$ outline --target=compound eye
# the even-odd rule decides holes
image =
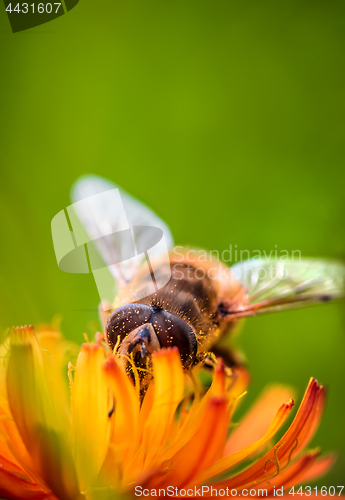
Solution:
[[[130,333],[142,324],[148,323],[152,315],[152,310],[150,306],[139,304],[128,304],[118,308],[109,316],[106,327],[106,336],[110,348],[114,349],[119,337],[121,341]]]
[[[197,353],[197,343],[196,336],[193,329],[182,319],[166,311],[161,310],[153,313],[150,321],[154,328],[162,348],[177,347],[179,350],[182,362],[184,367],[190,366],[194,360]]]

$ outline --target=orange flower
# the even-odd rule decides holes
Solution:
[[[220,361],[215,370],[211,386],[203,397],[199,397],[195,380],[193,395],[176,349],[162,350],[153,356],[154,382],[150,385],[141,405],[138,385],[133,384],[116,358],[99,342],[82,345],[75,367],[69,367],[69,388],[65,362],[67,354],[76,347],[64,340],[58,332],[50,330],[36,334],[31,326],[12,330],[10,339],[0,349],[5,361],[0,368],[0,497],[5,499],[64,500],[115,498],[148,492],[148,496],[164,496],[164,489],[175,488],[173,496],[178,496],[180,489],[193,489],[201,485],[212,485],[213,493],[229,490],[253,489],[253,495],[260,497],[262,488],[272,495],[275,488],[288,487],[313,479],[326,471],[333,462],[333,457],[319,458],[319,451],[303,451],[317,428],[324,404],[324,389],[311,379],[295,419],[283,436],[272,448],[269,444],[288,416],[294,405],[288,389],[274,387],[267,391],[240,424],[229,431],[229,423],[248,382],[246,371],[238,369],[228,374]],[[203,498],[212,498],[205,486]]]

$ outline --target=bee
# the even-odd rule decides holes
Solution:
[[[323,260],[303,259],[296,261],[286,261],[271,259],[254,259],[237,263],[229,267],[203,252],[202,259],[197,259],[197,252],[190,249],[178,250],[173,248],[173,240],[168,227],[153,212],[112,183],[98,177],[92,176],[79,179],[72,191],[72,201],[78,202],[87,198],[91,200],[86,211],[76,202],[78,217],[106,263],[118,292],[112,303],[105,327],[105,336],[108,346],[123,363],[128,373],[132,376],[134,364],[140,376],[141,391],[145,390],[150,380],[151,354],[164,348],[177,347],[185,371],[200,363],[212,363],[213,357],[221,357],[226,365],[231,366],[241,363],[237,355],[224,340],[228,339],[243,318],[327,301],[342,297],[344,293],[345,266],[341,263]],[[118,238],[119,213],[110,209],[106,196],[94,196],[119,188],[132,236],[136,233],[136,243],[142,250],[141,254],[147,257],[145,265],[138,251],[135,258],[128,259],[128,238]],[[152,227],[158,228],[165,238],[166,247],[159,244],[151,245]],[[150,253],[144,245],[152,247]]]

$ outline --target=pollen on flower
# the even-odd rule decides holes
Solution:
[[[289,399],[291,400],[285,404],[286,409],[292,409],[292,407],[293,407],[295,403],[293,399]]]

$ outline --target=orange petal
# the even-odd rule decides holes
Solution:
[[[65,438],[60,427],[61,422],[53,407],[48,388],[45,383],[42,357],[42,353],[35,334],[32,327],[12,329],[11,336],[11,347],[7,373],[7,379],[8,399],[12,415],[25,445],[32,459],[35,469],[43,480],[56,495],[64,499],[76,499],[79,494],[70,451],[66,445]]]
[[[47,487],[44,482],[35,469],[32,459],[27,450],[19,433],[9,409],[7,401],[0,397],[0,451],[6,458],[20,469],[26,471],[28,476],[43,488]]]
[[[329,455],[327,456],[321,457],[316,460],[315,461],[308,470],[303,471],[303,472],[299,478],[299,483],[308,483],[317,479],[324,475],[334,464],[336,460],[336,455]]]
[[[171,349],[163,349],[153,354],[152,358],[154,377],[154,398],[151,410],[146,423],[144,427],[143,438],[141,449],[144,456],[144,467],[148,466],[165,446],[171,429],[177,408],[183,397],[184,385],[184,376],[179,352],[177,348]]]
[[[72,405],[76,460],[78,475],[81,481],[82,490],[93,486],[106,455],[109,442],[109,420],[108,416],[109,406],[109,383],[104,371],[105,351],[101,345],[91,344],[83,344],[77,361],[73,386],[73,394]]]
[[[229,377],[226,373],[223,363],[219,363],[216,368],[212,385],[207,393],[201,401],[194,402],[191,409],[185,418],[181,419],[180,429],[165,452],[160,457],[160,462],[167,463],[171,462],[171,457],[175,455],[191,441],[197,432],[199,428],[204,426],[204,422],[208,419],[207,411],[210,400],[214,397],[224,397],[227,399],[228,411],[228,422],[229,420],[229,414],[233,409],[230,403],[235,403],[239,395],[243,390],[248,380],[246,372],[241,370],[233,374]]]
[[[7,471],[11,472],[15,472],[21,474],[25,473],[25,471],[14,461],[16,460],[10,460],[7,455],[7,457],[3,455],[0,454],[0,468]]]
[[[132,457],[134,452],[138,446],[138,429],[139,409],[140,405],[138,395],[131,380],[119,366],[112,356],[106,363],[104,369],[114,396],[115,411],[112,417],[113,423],[113,430],[111,438],[111,444],[103,468],[104,472],[108,475],[112,485],[113,484],[114,474],[114,463],[119,462],[123,469],[125,465]],[[118,454],[121,456],[114,456]]]
[[[185,423],[181,427],[179,433],[160,457],[156,472],[143,477],[141,484],[160,485],[173,484],[177,481],[182,484],[192,478],[199,474],[221,456],[228,427],[230,407],[229,402],[236,400],[244,387],[241,373],[229,377],[226,373],[223,364],[219,363],[216,368],[212,385],[206,395],[199,404],[194,402]],[[217,411],[214,407],[215,401],[222,401],[222,411],[218,407],[219,414],[213,423],[210,414]],[[204,439],[209,443],[204,445],[206,450],[199,449],[204,444]],[[207,437],[208,429],[212,438]],[[225,418],[223,423],[221,415]]]
[[[210,400],[214,397],[225,397],[227,388],[227,379],[225,371],[225,367],[222,361],[219,361],[216,366],[211,386],[201,401],[195,399],[190,410],[184,420],[179,433],[178,434],[173,445],[174,450],[176,446],[181,447],[195,434],[197,425],[201,415],[204,415],[205,409],[208,405]],[[178,444],[180,440],[181,437],[181,443]]]
[[[262,438],[249,446],[230,455],[221,459],[208,469],[199,480],[199,482],[203,482],[211,477],[219,474],[233,466],[246,458],[260,448],[271,439],[284,423],[294,404],[292,400],[290,402],[282,405],[278,410],[269,428]]]
[[[194,436],[187,444],[174,455],[171,456],[171,471],[166,473],[161,479],[160,485],[173,485],[176,487],[182,487],[194,484],[196,477],[206,469],[216,460],[220,457],[224,447],[228,426],[228,402],[226,398],[213,397],[208,401],[208,405],[205,409],[205,417],[197,428]]]
[[[241,422],[231,433],[226,445],[224,452],[224,456],[238,451],[248,446],[261,438],[265,433],[269,427],[278,407],[285,401],[293,399],[293,392],[290,388],[277,386],[273,386],[266,389],[254,404]]]
[[[0,467],[0,497],[9,500],[58,500],[52,493],[46,492],[37,485],[24,477],[12,472],[4,470]]]
[[[283,486],[284,490],[293,486],[298,485],[301,481],[300,479],[302,475],[312,467],[321,451],[316,450],[314,451],[308,452],[298,459],[291,465],[285,469],[279,472],[279,474],[272,478],[268,480],[266,479],[262,482],[256,487],[250,488],[258,490],[263,488],[267,491],[267,495],[274,493],[274,489],[280,488]]]
[[[305,446],[314,432],[319,420],[322,411],[324,400],[324,392],[323,388],[319,386],[315,380],[311,379],[299,409],[292,424],[284,435],[273,449],[263,457],[241,473],[216,485],[220,488],[243,488],[253,484],[258,484],[258,481],[262,481],[266,478],[270,478],[275,474],[277,467],[276,458],[278,459],[280,468],[284,467],[290,459],[295,457]]]
[[[187,429],[194,425],[195,419],[198,419],[199,414],[208,403],[209,399],[215,396],[221,397],[226,395],[230,412],[229,415],[229,420],[242,396],[249,382],[249,374],[245,369],[237,367],[231,370],[231,375],[228,374],[228,369],[225,368],[224,363],[220,360],[217,364],[214,373],[213,380],[211,386],[199,404],[193,405],[181,431],[181,433],[185,433]]]
[[[140,409],[138,426],[139,424],[139,435],[142,441],[142,439],[145,425],[152,408],[155,396],[154,384],[152,383],[151,383],[148,388],[144,398]]]
[[[232,374],[231,377],[231,381],[229,389],[231,392],[233,398],[237,399],[245,393],[250,381],[250,377],[249,373],[245,368],[241,367],[233,367],[231,370]]]

